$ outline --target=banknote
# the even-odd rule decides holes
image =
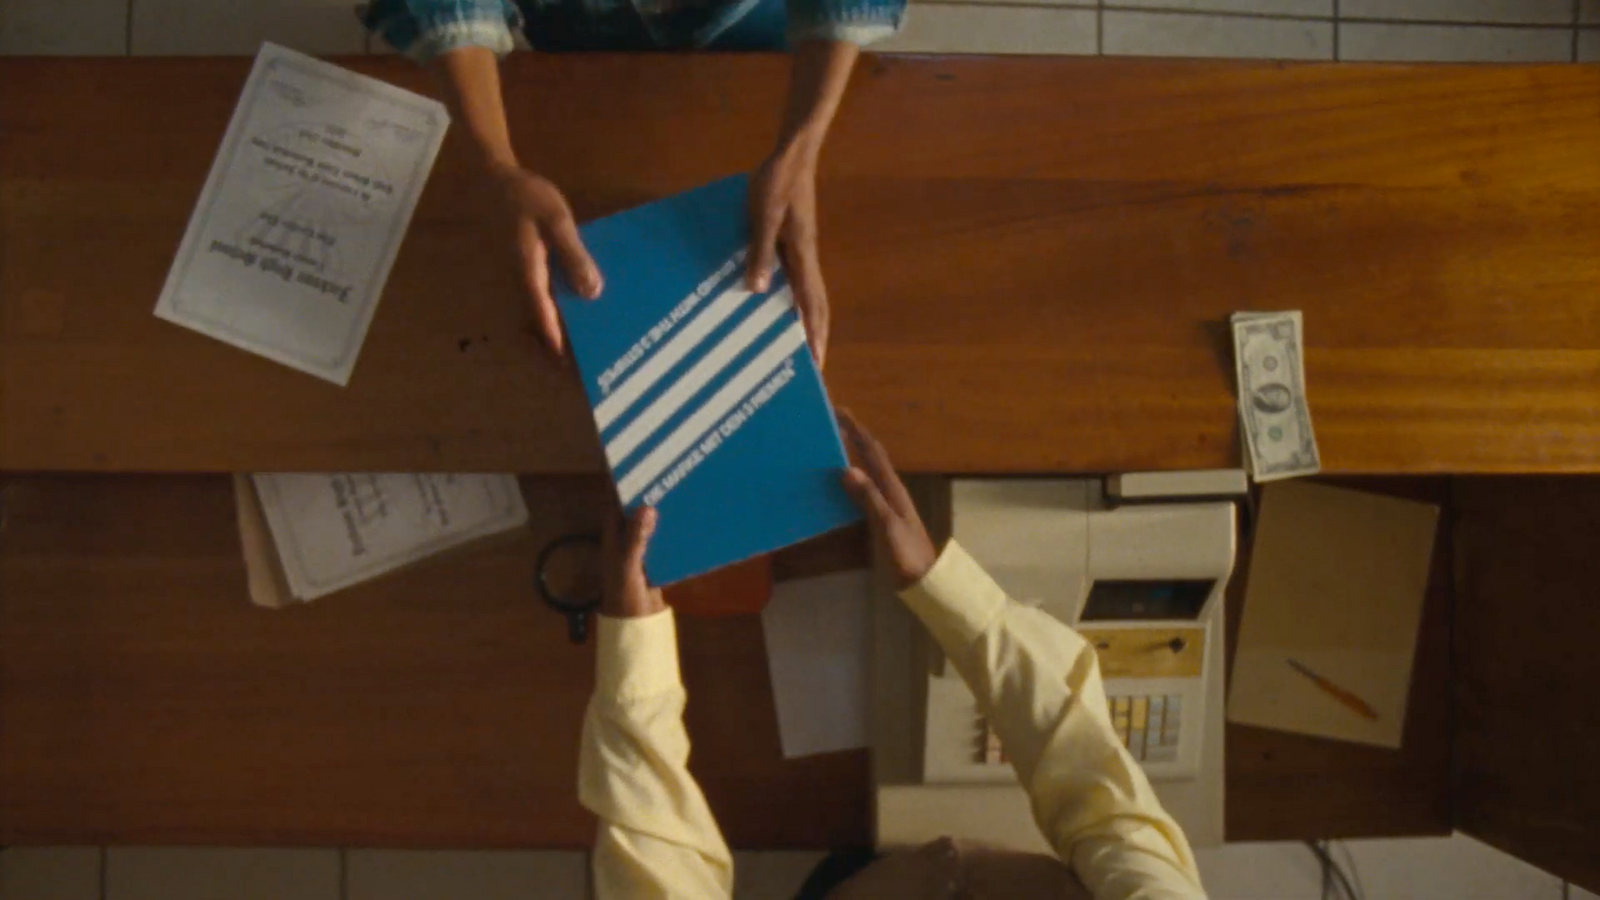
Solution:
[[[1232,321],[1238,390],[1238,404],[1246,463],[1256,481],[1263,482],[1316,473],[1320,468],[1320,458],[1311,421],[1305,386],[1301,312],[1290,311],[1273,313],[1250,312],[1234,314]]]

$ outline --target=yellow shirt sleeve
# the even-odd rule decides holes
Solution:
[[[955,541],[951,541],[922,580],[902,593],[902,599],[923,622],[972,691],[999,736],[1031,800],[1036,822],[1055,850],[1099,900],[1187,900],[1204,897],[1192,852],[1179,826],[1164,811],[1143,772],[1118,739],[1112,727],[1096,654],[1085,639],[1050,615],[1014,602]]]
[[[691,747],[682,720],[686,697],[679,669],[674,615],[670,609],[650,616],[626,619],[597,616],[597,686],[587,710],[582,735],[579,766],[579,801],[601,820],[592,862],[596,898],[731,898],[733,879],[732,858],[700,789],[686,768]]]

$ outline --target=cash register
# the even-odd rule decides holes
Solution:
[[[1198,847],[1222,843],[1224,592],[1233,570],[1236,542],[1236,499],[1245,492],[1244,473],[1229,471],[1114,476],[1106,479],[969,478],[942,482],[933,489],[935,506],[947,514],[948,530],[1015,600],[1042,610],[1078,631],[1096,647],[1113,729],[1147,774],[1163,804]],[[878,604],[873,628],[874,747],[880,845],[915,844],[947,834],[1025,849],[1048,851],[999,739],[985,721],[966,685],[901,604]]]

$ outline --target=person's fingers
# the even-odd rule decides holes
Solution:
[[[864,461],[863,439],[862,430],[852,411],[844,407],[837,407],[835,411],[836,417],[849,449],[853,450],[856,459]]]
[[[769,289],[777,251],[777,240],[783,217],[781,208],[775,209],[763,198],[759,199],[752,197],[750,216],[751,243],[749,248],[746,278],[747,289],[758,294]]]
[[[882,487],[881,474],[887,463],[887,454],[882,448],[860,423],[851,410],[840,407],[837,412],[840,423],[864,470]]]
[[[556,252],[566,276],[577,292],[584,297],[592,300],[599,296],[604,283],[597,265],[584,246],[575,221],[570,211],[564,209],[558,214],[545,222],[545,231]]]
[[[656,528],[657,514],[654,508],[647,506],[641,506],[630,515],[627,522],[625,565],[630,573],[638,572],[642,574],[644,560],[650,540]]]
[[[859,508],[870,517],[875,527],[883,530],[895,517],[895,513],[870,476],[861,469],[853,467],[843,473],[842,481],[845,488]]]
[[[550,288],[547,250],[532,222],[522,221],[518,225],[518,250],[525,280],[538,330],[553,354],[559,359],[563,354],[564,344],[560,319]]]
[[[828,296],[817,255],[815,235],[808,235],[785,246],[786,263],[790,272],[796,302],[805,328],[808,341],[819,369],[824,366],[830,323]]]
[[[899,514],[909,516],[915,514],[915,505],[896,471],[885,447],[861,425],[850,410],[841,408],[839,412],[840,421],[854,446],[861,461],[861,468],[868,474],[879,490]]]

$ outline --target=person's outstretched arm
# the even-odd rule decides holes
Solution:
[[[819,367],[824,363],[830,324],[827,293],[818,255],[815,179],[822,146],[844,93],[861,47],[894,33],[903,19],[907,0],[786,0],[787,34],[794,60],[776,147],[752,176],[749,205],[751,230],[747,287],[755,292],[765,291],[780,252],[789,273],[796,303],[806,328],[808,341]]]
[[[682,719],[686,698],[679,671],[674,617],[658,590],[648,588],[643,571],[644,552],[655,524],[655,511],[642,507],[625,523],[607,530],[605,599],[597,623],[597,685],[584,719],[579,766],[579,800],[601,820],[591,864],[596,898],[730,898],[733,881],[732,858],[701,791],[687,768],[690,745]]]
[[[557,185],[524,165],[512,143],[498,69],[499,58],[513,50],[512,29],[521,25],[521,13],[511,0],[377,0],[362,17],[367,28],[407,56],[428,66],[437,76],[453,119],[468,137],[483,176],[510,213],[514,244],[538,330],[553,354],[564,354],[563,332],[551,290],[550,259],[554,256],[573,287],[584,297],[598,297],[603,277],[582,243],[572,209]]]
[[[1113,732],[1095,652],[1081,636],[1046,613],[1014,603],[954,540],[937,554],[882,446],[846,415],[843,421],[862,463],[848,472],[845,480],[896,563],[904,602],[922,621],[970,688],[998,735],[1030,797],[1038,825],[1055,850],[1099,900],[1187,900],[1204,896],[1192,853],[1180,828],[1164,811],[1143,773]]]
[[[789,92],[775,149],[755,172],[750,182],[749,209],[751,230],[747,286],[752,291],[765,292],[781,251],[814,358],[819,366],[824,365],[829,327],[829,306],[819,258],[815,181],[822,147],[845,90],[860,48],[848,40],[810,39],[794,45]]]

